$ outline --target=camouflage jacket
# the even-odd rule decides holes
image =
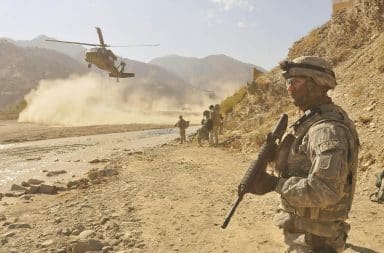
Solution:
[[[348,117],[345,111],[333,104],[325,104],[309,112],[295,123],[293,132],[294,138],[293,144],[289,148],[288,160],[286,164],[285,178],[280,178],[276,191],[281,194],[282,207],[285,211],[298,216],[321,221],[342,220],[346,219],[351,206],[355,188],[359,142],[357,133],[354,124]]]
[[[174,125],[177,127],[181,129],[185,129],[188,128],[189,124],[189,122],[184,120],[185,119],[181,119]]]

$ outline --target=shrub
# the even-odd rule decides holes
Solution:
[[[225,99],[221,104],[221,111],[225,114],[232,112],[234,107],[241,102],[246,95],[247,94],[246,89],[245,87],[242,87],[233,95]]]

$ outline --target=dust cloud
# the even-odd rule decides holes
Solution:
[[[72,76],[66,79],[48,80],[42,80],[37,87],[24,97],[28,106],[19,114],[19,122],[29,122],[70,126],[77,126],[111,124],[149,123],[156,124],[168,124],[173,125],[178,120],[178,116],[181,115],[192,123],[199,123],[202,117],[202,111],[207,109],[208,105],[217,102],[212,100],[206,95],[200,93],[192,94],[187,90],[182,88],[166,90],[166,94],[158,94],[146,80],[133,78],[120,80],[118,84],[114,78],[106,78],[94,73],[81,76]]]

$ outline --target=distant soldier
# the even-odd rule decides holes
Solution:
[[[209,133],[212,129],[212,121],[210,117],[210,111],[207,110],[203,112],[203,118],[201,122],[202,126],[200,129],[198,129],[196,137],[200,147],[202,145],[201,141],[204,140],[209,140]]]
[[[185,131],[189,126],[189,121],[185,121],[181,115],[179,116],[179,120],[175,125],[175,127],[178,127],[180,131],[180,142],[182,145],[185,140],[186,142],[186,135]]]
[[[223,133],[224,118],[222,114],[220,112],[219,116],[220,114],[220,121],[219,134],[222,135]]]
[[[212,126],[212,130],[210,131],[209,138],[210,143],[211,147],[213,144],[216,148],[218,144],[218,138],[221,122],[220,112],[220,108],[219,104],[216,104],[213,109],[211,113]]]

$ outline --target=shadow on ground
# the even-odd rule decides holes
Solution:
[[[355,252],[364,253],[379,253],[379,252],[363,247],[358,246],[351,244],[347,243],[346,247],[347,249],[349,248],[355,251]]]

